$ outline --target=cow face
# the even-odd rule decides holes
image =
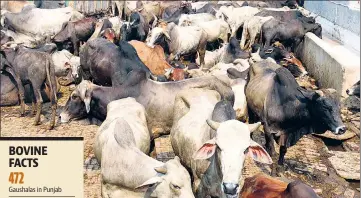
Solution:
[[[207,141],[203,145],[194,155],[194,159],[207,159],[215,154],[220,169],[222,173],[222,191],[229,197],[238,197],[239,191],[239,182],[241,178],[245,157],[250,156],[255,160],[264,163],[271,164],[272,160],[266,151],[257,143],[250,138],[250,133],[255,130],[260,126],[260,122],[253,125],[247,125],[236,120],[230,120],[220,123],[215,122],[211,120],[207,120],[208,125],[213,129],[216,130],[216,136],[212,139]]]
[[[169,197],[180,198],[195,198],[192,192],[190,175],[184,167],[180,164],[180,160],[177,156],[173,159],[168,161],[161,167],[156,167],[155,170],[157,172],[157,176],[153,177],[146,181],[141,185],[136,188],[144,188],[144,187],[148,188],[147,193],[150,193],[151,198],[152,197],[165,198]]]
[[[153,28],[150,34],[149,41],[148,39],[147,45],[152,48],[154,48],[155,44],[159,43],[162,39],[164,35],[167,39],[171,40],[170,39],[170,36],[168,34],[164,29],[159,27],[154,27],[156,28]]]
[[[309,107],[311,114],[312,118],[316,124],[315,129],[317,133],[322,133],[328,130],[337,135],[342,134],[346,132],[346,128],[341,119],[340,114],[340,106],[336,98],[331,98],[330,96],[326,96],[323,91],[319,90],[312,92],[306,90],[300,89],[301,93],[309,100],[310,107]],[[335,90],[331,89],[332,90],[335,92]]]
[[[138,12],[133,12],[130,16],[130,21],[129,26],[130,24],[130,28],[137,28],[139,26],[140,22],[140,13]]]
[[[92,83],[89,81],[85,80],[81,82],[71,94],[67,102],[63,111],[60,115],[61,121],[62,123],[66,123],[74,119],[80,119],[86,117],[88,112],[90,112],[91,90]]]

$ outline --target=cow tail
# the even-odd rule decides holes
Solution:
[[[50,62],[49,58],[51,57],[46,56],[46,65],[45,69],[46,69],[47,80],[49,81],[50,91],[50,93],[51,91],[53,95],[54,93],[54,97],[56,101],[57,100],[57,96],[55,90],[53,88],[53,83],[54,83],[56,82],[52,82],[52,79],[50,75]]]

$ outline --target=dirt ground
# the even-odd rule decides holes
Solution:
[[[293,147],[288,150],[286,157],[286,161],[288,169],[282,174],[284,180],[293,181],[291,180],[299,179],[313,187],[318,194],[322,197],[339,197],[356,198],[360,197],[359,186],[359,182],[349,182],[338,176],[330,164],[327,158],[330,156],[329,151],[323,140],[312,135],[304,137]],[[1,107],[1,136],[69,136],[84,137],[84,161],[94,156],[93,149],[94,140],[98,127],[94,125],[84,125],[78,121],[73,121],[68,124],[61,124],[57,122],[55,129],[50,131],[46,129],[50,115],[50,106],[47,104],[43,106],[42,124],[38,126],[32,126],[34,117],[30,115],[30,106],[27,107],[27,113],[25,117],[19,117],[19,107]],[[96,198],[100,197],[100,170],[90,170],[84,168],[84,197],[91,198]],[[164,161],[174,156],[168,136],[156,139],[155,145],[155,152],[158,160]],[[270,167],[258,164],[247,158],[244,169],[243,178],[248,177],[260,172],[270,174]],[[59,97],[57,115],[59,115],[69,96],[70,92],[68,87],[61,87],[61,97]],[[264,144],[263,132],[255,132],[256,139],[259,143]],[[359,143],[359,139],[357,136],[352,141]]]

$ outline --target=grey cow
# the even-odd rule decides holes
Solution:
[[[184,167],[181,165],[178,157],[165,163],[160,162],[148,156],[141,150],[144,145],[149,146],[149,133],[146,124],[144,107],[136,102],[134,98],[126,98],[111,102],[108,106],[108,114],[106,120],[99,129],[94,147],[96,158],[101,162],[102,184],[102,197],[105,198],[164,198],[190,198],[194,197],[192,193],[190,176]]]
[[[238,184],[241,178],[244,160],[247,155],[251,156],[255,160],[266,163],[272,163],[272,160],[264,149],[250,138],[250,132],[259,127],[260,123],[248,126],[241,122],[235,120],[235,113],[232,107],[228,102],[222,101],[220,105],[215,105],[220,99],[219,94],[214,91],[195,89],[181,91],[176,98],[174,108],[174,123],[171,132],[171,141],[175,154],[181,158],[181,163],[191,170],[194,178],[193,189],[197,197],[236,197],[239,191]],[[212,119],[219,120],[219,122],[213,121]],[[246,151],[248,147],[248,154]]]
[[[52,111],[51,119],[49,129],[53,128],[55,124],[55,118],[57,105],[56,86],[56,82],[54,65],[51,56],[47,53],[43,52],[33,49],[28,49],[21,46],[15,49],[8,49],[4,50],[5,55],[6,59],[12,66],[20,78],[21,82],[18,86],[22,93],[24,93],[23,85],[27,84],[31,84],[33,89],[34,94],[33,103],[33,114],[35,114],[35,101],[37,104],[36,115],[34,125],[38,125],[40,121],[40,115],[42,107],[43,99],[41,95],[41,87],[45,82],[50,88],[50,98],[52,105],[51,107]],[[20,98],[21,101],[24,101],[24,98]],[[20,93],[20,97],[23,97]]]

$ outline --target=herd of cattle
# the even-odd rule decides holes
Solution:
[[[275,1],[212,2],[150,1],[114,1],[112,8],[112,17],[87,17],[72,8],[60,3],[50,9],[20,1],[8,2],[1,14],[1,106],[20,105],[21,116],[25,114],[25,102],[32,102],[32,113],[36,114],[34,124],[39,124],[43,102],[50,99],[52,112],[49,128],[55,128],[58,86],[76,84],[59,118],[63,124],[78,119],[98,120],[102,122],[96,137],[94,149],[96,157],[101,164],[102,184],[102,197],[241,197],[245,198],[260,197],[280,197],[305,198],[318,197],[309,186],[297,181],[288,184],[265,175],[258,175],[246,179],[243,188],[239,188],[245,157],[250,157],[258,162],[271,165],[272,176],[282,170],[287,149],[295,144],[304,134],[323,133],[328,130],[337,135],[345,133],[346,129],[340,118],[340,108],[333,89],[308,90],[299,86],[294,77],[302,78],[308,73],[294,54],[308,31],[322,38],[322,27],[301,6],[302,2],[289,0],[285,2]],[[164,163],[148,156],[155,138],[169,134],[176,157]],[[262,125],[264,130],[266,142],[265,149],[251,138],[252,133]],[[278,162],[272,164],[275,154],[274,139],[280,146]],[[359,94],[355,89],[350,89],[349,94]]]

